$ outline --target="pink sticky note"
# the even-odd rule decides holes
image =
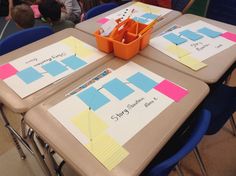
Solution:
[[[1,65],[0,68],[0,79],[2,79],[2,80],[7,78],[11,76],[16,74],[18,72],[13,66],[9,64],[4,64],[6,65]]]
[[[97,22],[101,24],[103,24],[107,22],[108,21],[110,20],[106,18],[102,18],[97,21]]]
[[[236,42],[236,34],[228,32],[226,32],[220,35],[225,38],[234,42]]]
[[[188,91],[167,80],[165,80],[163,81],[153,88],[165,95],[177,102],[181,100],[184,96],[188,94]]]

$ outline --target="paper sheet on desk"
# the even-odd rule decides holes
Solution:
[[[129,63],[113,71],[106,76],[83,89],[76,94],[72,95],[64,100],[55,105],[48,110],[70,133],[78,139],[80,143],[86,147],[100,162],[109,169],[113,168],[126,157],[128,152],[121,147],[134,136],[143,128],[156,117],[172,103],[181,101],[188,93],[188,91],[172,82],[166,82],[167,80],[160,76],[151,72],[143,67],[132,62]],[[101,146],[105,145],[104,139],[110,141],[108,146],[100,147],[103,148],[108,147],[109,149],[108,156],[104,158],[102,149],[95,149],[96,145]],[[168,91],[163,91],[163,88],[170,90]],[[110,157],[115,158],[115,163]],[[93,143],[94,139],[96,144]]]
[[[22,98],[24,98],[53,83],[69,75],[74,72],[99,59],[105,56],[105,53],[101,52],[95,48],[71,36],[54,44],[50,45],[46,47],[31,53],[0,66],[0,76],[3,81],[14,91]],[[9,74],[2,74],[6,72]]]
[[[163,16],[167,14],[172,11],[172,10],[155,6],[146,4],[139,2],[137,2],[119,11],[105,17],[107,19],[115,19],[113,20],[121,19],[122,21],[128,18],[129,17],[134,20],[144,24],[149,24],[155,19],[161,16]],[[104,19],[104,17],[100,20]]]
[[[199,21],[190,24],[166,33],[160,36],[157,36],[151,39],[149,44],[153,47],[159,50],[174,59],[196,71],[206,66],[206,65],[203,61],[217,54],[234,45],[236,43],[224,36],[228,33],[223,29],[219,28],[215,26],[199,20]]]

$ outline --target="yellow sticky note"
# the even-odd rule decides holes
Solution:
[[[150,7],[147,7],[149,6],[145,4],[140,2],[136,2],[134,5],[142,9],[143,12],[150,12]]]
[[[110,136],[104,133],[104,134],[101,135],[96,137],[93,141],[86,145],[86,147],[102,164],[109,170],[111,170],[121,162],[124,158],[128,156],[129,152],[125,149],[119,144]]]
[[[141,2],[137,2],[132,5],[134,5],[140,7],[146,6],[147,5]]]
[[[137,3],[134,3],[134,7],[135,6],[142,8],[143,12],[154,13],[160,14],[158,13],[160,13],[160,9],[159,11],[158,7],[154,7],[144,3],[139,2],[135,2]]]
[[[75,53],[76,51],[76,55],[82,58],[85,58],[91,55],[93,52],[91,49],[89,49],[82,45],[78,45],[78,48],[77,46]]]
[[[187,50],[180,47],[176,45],[170,45],[168,46],[167,46],[166,50],[172,54],[178,57],[179,58],[183,57],[191,53]]]
[[[79,40],[74,37],[71,36],[61,41],[62,42],[70,47],[76,55],[82,58],[85,58],[89,56],[93,53],[93,51],[85,45],[85,43]]]
[[[194,70],[196,70],[196,71],[208,65],[206,64],[202,62],[201,62],[195,58],[190,55],[186,56],[181,58],[180,57],[178,61]]]
[[[160,10],[155,8],[151,8],[151,13],[158,14],[160,14]]]
[[[91,140],[92,140],[105,131],[108,127],[108,125],[92,111],[90,110],[85,110],[76,116],[71,119],[72,123],[81,130],[81,132],[85,135]]]

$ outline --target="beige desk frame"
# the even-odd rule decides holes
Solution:
[[[38,104],[49,97],[78,79],[79,78],[86,74],[90,71],[107,61],[113,57],[113,55],[104,55],[106,56],[85,67],[79,70],[65,78],[50,85],[46,87],[23,99],[22,99],[11,89],[3,82],[5,81],[0,80],[0,89],[1,89],[0,93],[1,111],[6,128],[8,129],[15,143],[19,153],[23,160],[25,156],[18,142],[18,139],[31,153],[38,153],[37,149],[35,145],[31,143],[31,146],[22,138],[10,124],[3,110],[3,108],[13,112],[22,116],[22,134],[25,139],[26,137],[25,125],[23,119],[24,115],[29,109]],[[70,28],[54,34],[50,36],[23,47],[4,55],[0,56],[0,65],[8,62],[44,47],[70,36],[73,36],[95,47],[96,43],[94,37],[85,33],[79,31],[75,29]],[[38,160],[43,168],[44,163],[40,161],[41,159],[39,156]]]
[[[127,7],[131,5],[136,2],[130,2],[116,8],[92,18],[77,24],[75,27],[77,29],[81,31],[85,32],[89,34],[93,34],[94,32],[100,28],[101,24],[100,25],[97,21],[102,18],[119,11],[126,8]],[[182,15],[182,13],[177,11],[174,11],[174,10],[169,13],[163,16],[163,19],[154,26],[153,32],[165,25],[171,21]]]
[[[114,70],[128,62],[118,59],[114,59],[105,63],[89,74],[83,77],[47,100],[28,111],[25,117],[25,122],[39,135],[60,155],[79,173],[83,175],[93,176],[100,175],[105,176],[109,175],[116,176],[131,176],[140,174],[142,171],[152,159],[160,150],[168,140],[188,117],[191,113],[200,103],[208,93],[209,89],[207,85],[199,80],[183,74],[144,57],[138,55],[131,60],[153,72],[182,86],[189,90],[189,94],[178,103],[174,103],[172,104],[145,127],[123,146],[130,154],[117,166],[110,172],[99,162],[80,144],[78,140],[69,133],[47,110],[67,97],[64,96],[71,90],[85,82],[99,73],[106,68],[111,68]]]
[[[180,63],[171,58],[160,51],[150,46],[146,47],[145,49],[140,52],[141,55],[147,57],[174,69],[175,69],[184,73],[190,75],[203,81],[210,84],[217,82],[221,76],[225,73],[236,60],[236,55],[235,51],[236,49],[236,45],[233,46],[211,57],[206,60],[202,61],[208,65],[204,68],[198,71],[195,71]],[[157,31],[151,35],[153,37],[157,35],[166,30],[172,26],[176,24],[182,26],[192,23],[196,21],[200,20],[204,21],[208,23],[224,29],[231,32],[236,33],[236,28],[235,26],[216,21],[194,15],[189,14],[183,15]]]

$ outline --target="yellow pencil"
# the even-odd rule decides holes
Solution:
[[[157,18],[154,20],[142,30],[140,31],[138,35],[141,36],[142,35],[147,31],[154,26],[154,24],[161,18]]]

